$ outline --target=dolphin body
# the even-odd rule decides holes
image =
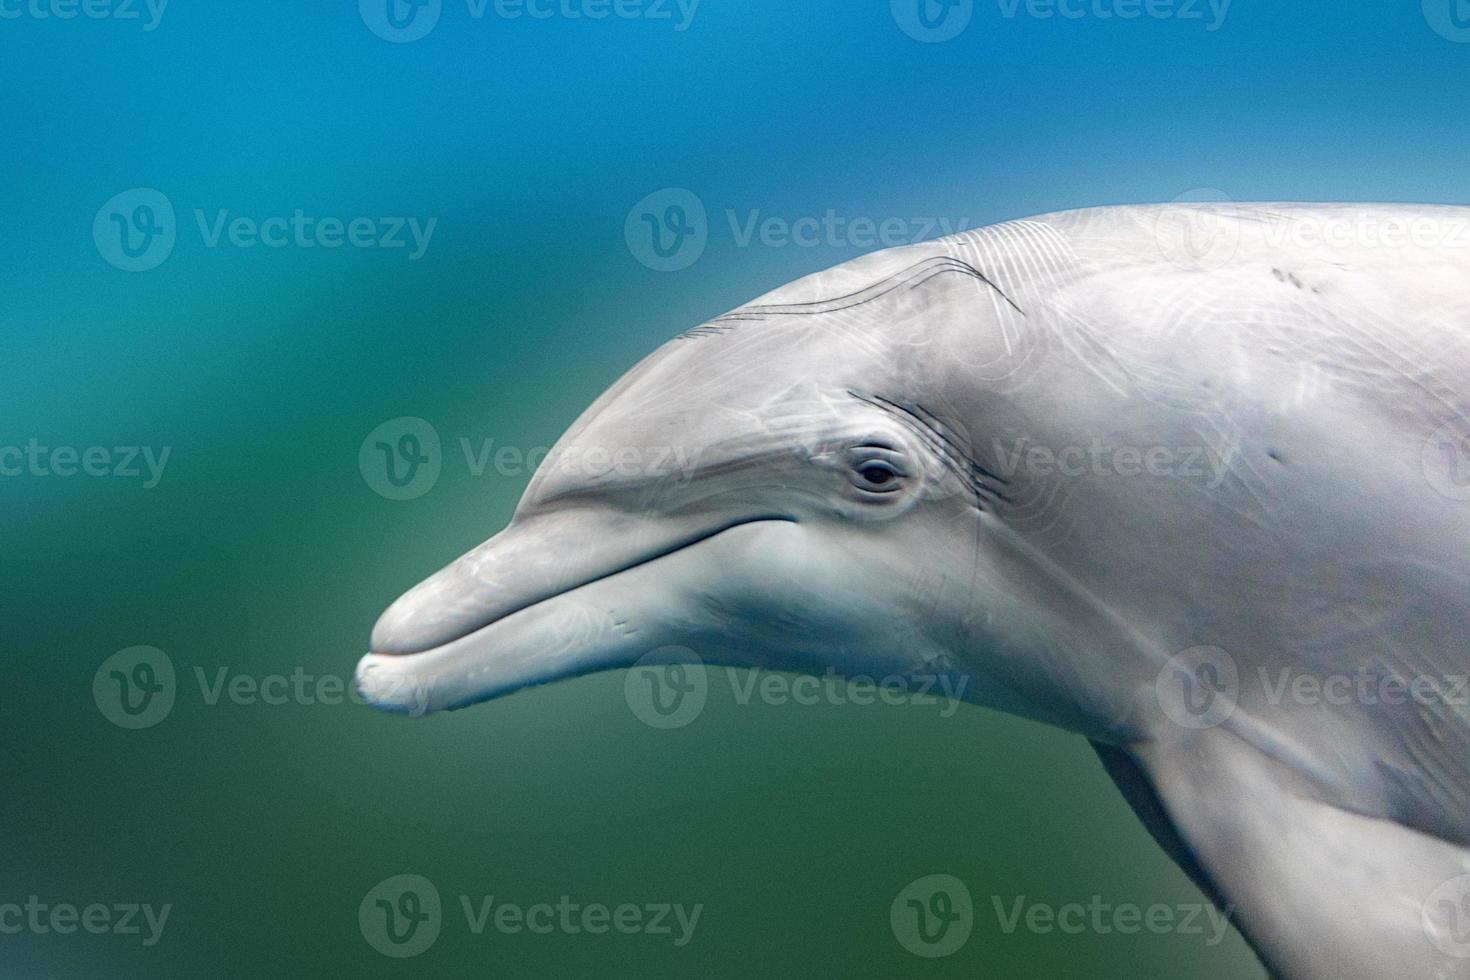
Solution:
[[[795,283],[672,340],[633,369],[584,413],[541,465],[508,527],[395,601],[379,621],[356,678],[365,698],[390,711],[455,708],[565,677],[630,665],[670,644],[696,649],[705,662],[821,673],[946,676],[966,699],[1085,735],[1155,838],[1234,919],[1273,974],[1292,980],[1470,977],[1470,501],[1470,209],[1391,205],[1193,205],[1103,208],[1016,221],[864,257]]]

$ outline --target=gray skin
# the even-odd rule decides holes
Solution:
[[[1470,800],[1470,426],[1470,209],[1363,205],[1116,207],[1047,216],[872,255],[800,281],[673,340],[630,372],[584,414],[543,463],[508,528],[401,597],[379,621],[357,679],[369,701],[404,713],[459,707],[555,679],[629,665],[670,644],[690,648],[711,663],[857,675],[940,675],[966,699],[1086,735],[1155,837],[1233,918],[1274,973],[1287,978],[1470,977]]]

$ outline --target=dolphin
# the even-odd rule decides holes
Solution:
[[[507,528],[398,598],[379,619],[356,680],[367,701],[396,712],[457,708],[562,678],[630,666],[668,649],[692,649],[704,663],[857,676],[946,677],[965,700],[1082,734],[1156,840],[1235,922],[1272,974],[1291,979],[1470,978],[1470,320],[1470,208],[1226,203],[1102,208],[1039,216],[866,256],[791,284],[677,337],[636,366],[577,419],[536,472]]]

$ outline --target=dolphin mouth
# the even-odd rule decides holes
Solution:
[[[618,536],[616,530],[609,529],[600,543],[567,540],[596,532],[578,523],[549,541],[542,539],[535,561],[525,560],[542,525],[529,528],[533,539],[511,527],[411,589],[385,611],[372,631],[371,652],[386,656],[407,656],[427,652],[487,627],[515,613],[694,546],[723,533],[748,524],[796,520],[783,515],[759,515],[734,519],[711,528],[671,539],[646,542],[617,557],[609,554],[608,539]]]
[[[523,527],[512,526],[409,591],[386,610],[374,630],[371,651],[358,663],[357,688],[366,701],[388,711],[411,714],[465,706],[551,680],[631,665],[643,654],[678,637],[661,637],[659,627],[680,604],[673,596],[698,567],[676,570],[668,566],[690,560],[690,553],[715,539],[797,520],[781,514],[736,517],[716,525],[671,536],[625,527],[588,542],[586,522],[529,522]],[[576,546],[571,554],[556,554],[557,543]],[[559,532],[546,542],[544,529],[559,523]],[[627,548],[629,535],[642,547]]]

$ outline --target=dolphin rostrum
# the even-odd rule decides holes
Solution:
[[[399,598],[379,620],[356,678],[366,699],[388,710],[455,708],[561,678],[630,665],[666,646],[692,649],[707,663],[850,675],[945,676],[966,699],[1085,735],[1155,838],[1234,920],[1274,975],[1292,980],[1470,977],[1470,342],[1470,209],[1423,205],[1215,205],[1100,208],[1017,221],[868,256],[794,283],[678,337],[644,360],[587,410],[545,459],[506,529]]]

